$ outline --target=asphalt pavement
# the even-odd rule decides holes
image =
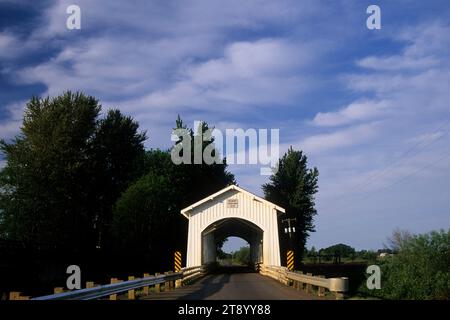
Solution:
[[[215,273],[206,276],[198,280],[194,283],[174,290],[161,292],[157,294],[152,294],[146,297],[140,299],[163,300],[312,300],[321,299],[316,296],[295,289],[284,285],[273,279],[261,275],[243,268],[232,268],[223,268]]]

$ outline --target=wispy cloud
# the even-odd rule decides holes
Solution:
[[[345,107],[335,112],[317,113],[313,120],[313,124],[320,126],[337,126],[349,124],[360,121],[369,120],[375,118],[384,114],[388,111],[389,104],[385,101],[356,101]]]

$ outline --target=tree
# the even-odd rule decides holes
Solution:
[[[401,230],[397,227],[393,232],[391,237],[388,238],[388,244],[384,245],[386,249],[391,251],[392,252],[397,252],[401,250],[408,242],[412,237],[412,235],[409,231],[405,230]]]
[[[217,258],[220,259],[227,259],[229,256],[229,254],[225,253],[223,250],[223,246],[228,240],[228,238],[226,238],[222,240],[217,242],[216,245]]]
[[[378,256],[377,252],[370,250],[361,250],[356,253],[357,257],[364,260],[372,261],[376,261],[377,256]]]
[[[217,163],[207,164],[202,160],[200,164],[194,164],[194,161],[189,164],[184,163],[177,165],[177,170],[180,174],[181,183],[185,186],[180,194],[182,198],[182,204],[186,206],[191,204],[211,194],[220,190],[228,185],[236,183],[234,175],[227,171],[227,166],[226,159],[221,163]],[[189,141],[183,141],[183,139],[177,139],[173,148],[180,144],[191,143],[190,149],[191,153],[190,158],[194,159],[195,145],[195,137],[201,135],[205,137],[210,137],[209,141],[204,139],[201,146],[201,155],[207,147],[213,148],[213,156],[220,157],[214,145],[214,138],[210,136],[210,132],[215,128],[210,128],[206,122],[201,122],[195,130],[187,127],[179,116],[178,116],[174,130],[179,129],[183,129],[187,131],[189,135]],[[190,187],[195,185],[195,189]]]
[[[200,164],[194,164],[193,160],[190,164],[184,163],[176,165],[171,162],[174,168],[173,170],[174,176],[172,180],[177,184],[177,197],[176,202],[179,210],[191,204],[196,202],[209,195],[218,191],[231,184],[235,183],[234,175],[227,171],[227,166],[226,159],[221,163],[206,164],[203,158]],[[178,116],[174,130],[179,129],[186,129],[189,135],[189,141],[184,141],[181,139],[177,140],[171,150],[179,144],[191,143],[191,150],[190,159],[194,159],[195,146],[194,145],[196,136],[203,135],[207,138],[212,129],[206,122],[200,122],[199,126],[194,130],[187,127],[179,116]],[[182,250],[185,248],[187,236],[187,222],[185,218],[178,214],[174,221],[177,231],[176,246]],[[203,140],[201,147],[201,154],[208,147],[214,149],[213,154],[218,157],[219,155],[216,150],[213,136],[209,141]]]
[[[90,147],[89,155],[92,174],[91,188],[90,193],[93,205],[95,209],[95,215],[94,219],[98,237],[98,246],[110,242],[110,229],[112,217],[112,208],[119,197],[131,183],[142,176],[143,172],[145,150],[142,143],[146,140],[146,132],[138,133],[139,124],[130,117],[125,116],[118,110],[110,110],[104,119],[99,120]]]
[[[281,219],[290,218],[296,218],[294,240],[293,247],[297,261],[303,257],[306,242],[310,232],[314,232],[314,217],[317,213],[315,207],[315,201],[314,196],[318,190],[318,172],[317,168],[309,169],[307,166],[307,157],[300,151],[294,151],[291,146],[285,155],[279,160],[277,172],[270,177],[270,182],[263,185],[263,189],[266,199],[284,208],[287,212]],[[285,253],[289,245],[289,239],[284,235],[282,222],[279,218],[280,250]],[[285,254],[281,256],[285,259]]]
[[[340,243],[320,250],[320,254],[323,255],[338,255],[344,258],[353,257],[355,256],[356,250],[350,246]]]
[[[235,261],[239,263],[240,264],[248,264],[250,261],[250,247],[246,246],[245,247],[241,247],[238,251],[233,252],[233,261]]]
[[[316,263],[318,258],[318,253],[315,247],[316,246],[312,246],[311,250],[307,251],[309,250],[305,249],[304,257],[307,257],[312,258],[313,263]]]
[[[177,195],[171,194],[171,182],[167,177],[154,174],[149,174],[144,176],[126,190],[117,202],[114,209],[114,232],[117,237],[120,247],[127,251],[131,251],[136,254],[141,255],[151,254],[156,257],[165,248],[166,238],[168,235],[166,226],[170,226],[171,216],[175,214],[172,210],[171,201]]]
[[[151,150],[146,153],[144,164],[145,175],[138,181],[130,186],[119,199],[114,210],[114,228],[116,235],[124,243],[128,243],[128,247],[141,247],[145,245],[147,250],[153,249],[152,253],[164,249],[159,256],[161,260],[171,261],[174,250],[186,251],[187,227],[187,221],[180,213],[181,209],[235,182],[233,175],[226,170],[226,163],[200,164],[173,164],[170,151]],[[118,232],[123,225],[141,225],[146,230],[150,230],[150,221],[154,226],[152,230],[156,230],[163,240],[159,245],[148,246],[145,242],[141,243],[134,235]],[[171,184],[161,184],[157,198],[153,193],[153,187],[150,187],[149,181],[157,181],[162,178],[167,179]],[[176,128],[185,128],[189,133],[190,137],[194,138],[194,130],[186,128],[179,116],[176,123]],[[205,132],[210,127],[204,122],[197,132]],[[137,201],[144,201],[145,205],[133,205]],[[155,237],[151,236],[154,244],[158,243]],[[188,143],[183,141],[176,141],[175,146],[179,143]],[[191,148],[192,153],[195,148]],[[202,148],[206,147],[205,143]]]
[[[134,165],[143,149],[144,133],[137,133],[138,126],[131,118],[125,117],[118,111],[110,111],[104,120],[100,118],[101,107],[95,98],[81,93],[67,92],[58,97],[41,99],[33,97],[27,105],[20,134],[11,142],[0,141],[0,149],[6,156],[7,164],[0,174],[0,188],[1,236],[26,242],[44,242],[52,245],[69,247],[73,249],[94,248],[98,243],[98,232],[96,226],[109,224],[104,220],[111,217],[112,204],[116,201],[115,197],[123,191],[134,177]]]

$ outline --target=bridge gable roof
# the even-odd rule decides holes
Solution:
[[[203,204],[213,200],[225,193],[231,190],[234,190],[245,194],[254,200],[258,201],[275,209],[280,212],[285,213],[285,209],[276,205],[275,204],[260,197],[242,188],[235,185],[231,185],[226,187],[219,191],[206,197],[187,207],[181,210],[181,214],[183,214],[187,218],[189,218],[189,212],[195,208]]]

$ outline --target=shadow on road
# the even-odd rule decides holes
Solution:
[[[213,269],[208,277],[199,280],[199,289],[195,291],[183,296],[178,298],[180,300],[201,300],[209,297],[218,292],[223,288],[225,284],[229,283],[232,274],[247,273],[255,273],[255,270],[247,266],[219,266]]]
[[[206,298],[221,290],[225,284],[229,282],[230,274],[223,274],[219,276],[209,276],[201,281],[201,287],[197,290],[186,295],[178,298],[178,300],[201,300]]]

